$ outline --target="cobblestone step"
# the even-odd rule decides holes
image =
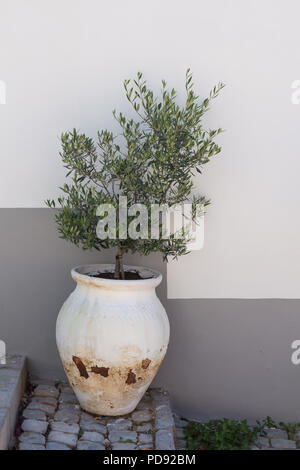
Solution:
[[[26,378],[26,360],[24,356],[16,355],[8,355],[6,358],[6,364],[0,364],[0,450],[6,450],[13,435],[21,397],[25,390]]]

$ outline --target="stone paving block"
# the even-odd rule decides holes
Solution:
[[[41,450],[45,450],[45,446],[37,444],[33,444],[22,442],[19,445],[19,450],[28,450],[32,451]]]
[[[152,405],[152,400],[149,398],[145,400],[143,399],[141,400],[136,407],[135,411],[144,410],[152,410],[153,404]]]
[[[79,403],[76,396],[73,392],[67,392],[63,391],[60,395],[59,400],[59,402],[75,404],[79,404]]]
[[[132,427],[132,421],[129,419],[119,418],[114,421],[110,422],[107,426],[109,431],[118,430],[116,431],[123,430],[130,430]]]
[[[34,392],[34,396],[39,397],[53,397],[51,398],[57,399],[59,395],[59,391],[55,386],[46,384],[44,385],[39,385],[35,388]]]
[[[34,396],[31,400],[32,403],[39,403],[51,406],[55,408],[57,407],[57,399],[53,397],[43,396],[45,397],[38,396]]]
[[[152,445],[153,440],[152,438],[152,434],[146,434],[142,433],[140,434],[139,435],[139,443],[145,444],[149,444],[150,442]]]
[[[58,431],[51,431],[48,436],[48,442],[56,442],[62,444],[63,444],[72,448],[75,448],[77,443],[78,438],[77,435]]]
[[[155,439],[155,446],[156,450],[174,450],[175,448],[174,441],[174,437],[172,432],[164,429],[163,430],[159,430],[156,432]]]
[[[109,434],[109,440],[114,443],[114,442],[129,441],[129,440],[135,443],[137,440],[137,434],[135,431],[131,431],[121,430],[119,431],[110,431]]]
[[[139,424],[150,421],[152,418],[152,414],[149,410],[145,409],[145,410],[134,411],[131,417],[134,422]]]
[[[48,416],[52,417],[53,416],[55,412],[55,408],[52,406],[44,404],[37,402],[30,402],[27,407],[27,409],[34,410],[39,410],[45,412]]]
[[[96,431],[94,432],[99,432],[103,434],[107,433],[106,432],[106,428],[104,425],[97,421],[96,420],[92,421],[87,421],[81,420],[80,422],[80,426],[82,430],[91,432]]]
[[[288,435],[286,431],[281,429],[269,428],[264,428],[264,430],[266,437],[270,438],[287,439],[288,439]]]
[[[19,436],[19,441],[28,443],[33,444],[40,444],[44,445],[45,443],[45,436],[39,433],[31,432],[26,432],[28,431],[24,432]]]
[[[91,432],[85,431],[80,439],[81,440],[86,441],[90,441],[98,443],[103,443],[104,439],[104,436],[101,434],[97,432]]]
[[[46,446],[46,449],[49,450],[71,450],[71,448],[63,444],[56,442],[48,442]]]
[[[296,442],[292,440],[283,439],[279,438],[273,438],[275,439],[271,439],[271,444],[273,448],[278,449],[296,449]]]
[[[38,420],[32,419],[25,419],[22,424],[21,427],[23,431],[34,432],[44,434],[46,433],[48,427],[48,423],[45,421]]]
[[[67,410],[58,410],[54,415],[54,420],[56,421],[63,422],[71,424],[72,423],[78,423],[79,421],[79,412]]]
[[[172,413],[169,404],[167,405],[160,405],[155,408],[155,427],[158,429],[166,429],[170,428],[174,425],[174,421]]]
[[[52,421],[51,424],[51,430],[54,431],[58,431],[73,434],[78,434],[80,429],[78,424],[74,423],[69,423],[56,421]]]
[[[45,412],[38,410],[32,410],[27,408],[23,410],[23,417],[29,419],[33,419],[37,420],[46,421],[46,416]]]
[[[136,445],[132,443],[115,443],[112,445],[112,449],[115,450],[134,450],[136,449]]]
[[[105,446],[99,443],[88,441],[80,441],[82,440],[78,441],[77,450],[105,450]]]
[[[101,417],[96,416],[83,411],[81,414],[81,422],[98,422],[102,424],[105,423],[107,418]]]
[[[62,402],[63,403],[59,403],[59,405],[58,410],[63,411],[70,412],[78,414],[80,414],[80,405],[78,404],[74,404]]]
[[[106,425],[107,423],[115,421],[118,418],[116,417],[111,417],[98,415],[94,415],[81,410],[81,420],[87,422],[97,422],[103,425]]]
[[[153,431],[153,427],[151,423],[145,423],[145,424],[137,426],[136,429],[139,432],[151,432]]]

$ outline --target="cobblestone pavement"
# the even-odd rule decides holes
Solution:
[[[265,427],[262,434],[258,438],[250,450],[293,450],[300,449],[300,431],[297,431],[291,439],[288,434],[285,430],[277,428],[271,428]],[[176,449],[185,450],[186,448],[186,442],[184,436],[183,430],[185,426],[189,423],[189,420],[178,416],[174,415],[174,420],[176,429],[175,434],[176,436],[175,441]]]
[[[264,434],[260,436],[253,446],[252,450],[295,450],[300,448],[300,433],[296,432],[294,439],[289,439],[288,433],[284,430],[276,428],[264,428]]]
[[[142,450],[171,450],[175,449],[174,436],[174,421],[170,406],[168,394],[160,389],[149,389],[133,413],[120,417],[101,417],[84,412],[80,407],[71,387],[63,383],[58,383],[36,379],[31,379],[32,391],[29,397],[24,398],[25,405],[16,428],[16,435],[15,450],[70,450],[74,449],[81,450],[131,450],[135,449]]]
[[[100,417],[83,411],[80,407],[76,397],[68,384],[38,379],[31,379],[31,393],[22,399],[24,406],[16,430],[16,438],[12,446],[18,450],[163,450],[186,450],[186,444],[184,436],[184,429],[190,421],[185,418],[172,414],[168,393],[160,389],[149,389],[135,410],[130,414],[120,417]],[[252,446],[252,450],[300,449],[300,431],[295,432],[291,439],[286,430],[275,428],[264,428],[264,432]]]
[[[187,419],[174,415],[175,431],[175,443],[176,449],[181,450],[185,450],[186,448],[186,442],[183,431],[184,427],[186,427],[189,422]]]

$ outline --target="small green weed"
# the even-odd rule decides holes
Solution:
[[[289,439],[294,440],[295,438],[295,434],[300,428],[300,423],[285,423],[281,421],[277,423],[269,416],[267,416],[262,422],[258,421],[257,420],[258,429],[262,434],[266,434],[266,432],[263,428],[272,428],[281,429],[287,432],[288,436]]]
[[[192,450],[249,450],[251,446],[256,439],[258,433],[257,428],[253,428],[249,426],[246,420],[236,421],[238,420],[225,419],[219,420],[212,420],[206,423],[200,423],[192,422],[184,429],[184,433],[187,444],[187,449]]]

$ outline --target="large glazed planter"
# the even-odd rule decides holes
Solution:
[[[165,355],[169,340],[169,321],[164,308],[156,295],[155,288],[160,284],[162,277],[160,273],[151,269],[125,265],[125,270],[136,270],[144,277],[153,277],[139,280],[117,280],[92,277],[87,273],[102,271],[113,271],[113,265],[96,265],[80,266],[70,271],[77,285],[62,307],[57,319],[56,332],[57,345],[65,371],[82,408],[89,412],[104,415],[123,415],[133,411],[152,381]]]

